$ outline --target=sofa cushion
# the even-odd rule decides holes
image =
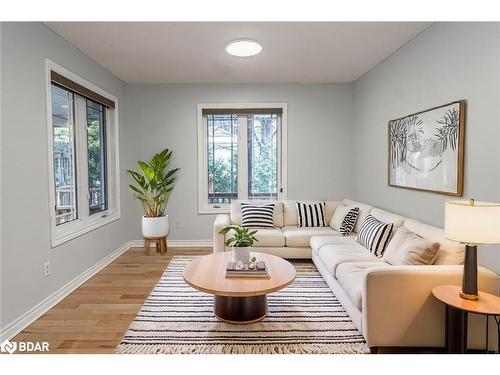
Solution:
[[[283,200],[284,216],[284,226],[298,226],[298,218],[296,206],[296,200]],[[335,201],[304,201],[304,203],[314,203],[325,202],[326,205],[325,210],[325,222],[328,223],[330,222],[332,215],[336,207],[341,204],[341,202]]]
[[[285,246],[285,236],[280,228],[260,228],[258,229],[254,229],[258,232],[255,235],[258,241],[253,244],[253,247],[281,247]],[[234,232],[230,231],[226,236],[230,238],[234,236]]]
[[[310,242],[310,247],[314,253],[319,254],[319,250],[322,246],[330,244],[349,244],[355,242],[356,235],[352,235],[344,237],[339,235],[337,236],[312,236]]]
[[[257,205],[261,205],[271,203],[275,203],[273,214],[273,219],[274,227],[280,228],[283,227],[283,202],[281,201],[272,202],[268,201],[233,200],[230,206],[230,221],[232,225],[236,225],[241,226],[242,215],[241,212],[241,203],[247,203]]]
[[[411,231],[422,237],[432,241],[440,243],[440,247],[434,264],[453,265],[463,264],[464,260],[464,254],[465,250],[463,245],[457,242],[446,239],[444,233],[443,229],[426,224],[420,222],[412,219],[406,219],[404,222],[404,226]]]
[[[373,208],[372,206],[359,202],[349,199],[345,199],[341,202],[346,206],[355,207],[359,207],[359,211],[358,218],[354,227],[354,232],[358,233],[360,229],[362,224],[367,216]]]
[[[383,260],[392,265],[427,265],[433,263],[437,255],[440,245],[440,243],[423,238],[412,232],[403,226],[398,229],[389,243],[383,256]]]
[[[391,267],[387,263],[379,261],[377,262],[347,262],[337,265],[335,276],[344,291],[349,297],[355,306],[360,310],[362,310],[362,293],[364,281],[363,280],[367,269],[383,267]]]
[[[378,220],[385,223],[392,223],[393,227],[392,234],[396,232],[398,228],[402,226],[405,219],[404,217],[384,210],[377,208],[373,208],[370,212],[370,214]]]
[[[317,254],[330,274],[335,277],[336,268],[340,264],[347,262],[379,262],[381,261],[360,244],[351,241],[349,242],[334,244],[328,244],[323,246],[319,249]],[[339,237],[344,239],[346,237]]]
[[[282,230],[286,239],[286,245],[292,247],[307,247],[310,245],[310,241],[311,237],[316,236],[339,236],[339,233],[335,231],[329,227],[307,227],[285,226]]]

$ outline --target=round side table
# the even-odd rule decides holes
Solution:
[[[493,316],[497,326],[498,338],[497,351],[500,351],[500,297],[484,292],[479,292],[479,299],[474,301],[461,298],[459,294],[462,288],[457,285],[443,285],[435,287],[432,291],[433,296],[446,305],[446,349],[448,353],[466,353],[467,349],[467,339],[468,313],[472,313],[486,316],[486,352],[488,352],[489,336],[489,317]]]

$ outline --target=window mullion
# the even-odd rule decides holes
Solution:
[[[87,135],[86,112],[86,100],[82,97],[78,95],[75,95],[75,124],[77,139],[76,145],[77,153],[77,169],[78,199],[78,206],[79,216],[82,221],[86,221],[89,216],[89,208],[88,204],[89,200],[88,175],[87,150]]]
[[[283,199],[284,193],[283,182],[283,178],[282,171],[283,173],[282,158],[282,127],[281,116],[277,116],[277,173],[277,194],[278,200]]]
[[[112,214],[117,206],[115,202],[117,198],[114,194],[111,193],[115,191],[115,182],[113,177],[115,173],[114,166],[114,161],[112,157],[115,153],[111,141],[111,124],[112,124],[110,112],[108,109],[105,109],[105,129],[106,153],[106,161],[107,167],[105,171],[107,175],[106,179],[108,184],[108,189],[107,187],[108,194],[107,199],[108,205],[107,210],[108,214]]]
[[[203,188],[202,195],[198,198],[203,200],[203,204],[205,208],[209,207],[208,190],[209,192],[208,183],[208,118],[205,114],[202,119],[203,123],[203,130],[200,135],[202,139],[202,145],[203,149],[200,153],[202,156],[202,177],[201,175],[202,183],[202,190]]]
[[[248,146],[247,142],[248,126],[248,117],[245,115],[238,115],[238,199],[248,199],[248,152],[247,148]]]

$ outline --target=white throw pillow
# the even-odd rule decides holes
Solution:
[[[332,217],[329,224],[331,228],[337,231],[340,231],[340,227],[345,216],[349,211],[350,207],[346,206],[338,206],[333,213]]]
[[[383,260],[392,265],[425,265],[432,264],[436,258],[440,247],[440,243],[431,241],[423,238],[412,232],[403,226],[398,229],[389,243],[383,256]]]

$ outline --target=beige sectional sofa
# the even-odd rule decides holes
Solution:
[[[316,228],[299,228],[295,201],[289,200],[276,202],[274,213],[274,229],[259,229],[256,236],[258,240],[254,245],[256,250],[292,259],[295,258],[311,258],[311,252],[310,243],[311,237],[318,236],[339,236],[340,234],[329,226]],[[213,240],[214,248],[214,252],[226,251],[224,244],[225,237],[219,234],[220,229],[228,225],[241,225],[241,201],[234,201],[231,205],[229,214],[225,214],[217,215],[214,225]],[[343,203],[335,201],[326,201],[325,221],[329,223],[336,207]]]
[[[336,208],[341,205],[359,207],[360,211],[353,234],[345,237],[331,227],[313,228],[298,228],[295,200],[276,202],[273,229],[259,229],[256,236],[259,240],[254,250],[281,256],[285,258],[311,258],[321,274],[368,343],[371,348],[382,347],[444,347],[445,320],[444,306],[431,295],[433,286],[445,284],[460,284],[462,278],[464,250],[463,245],[445,239],[443,229],[432,226],[349,199],[341,201],[326,201],[326,222],[329,223]],[[414,265],[394,266],[373,255],[365,248],[355,241],[356,235],[368,213],[381,221],[394,224],[393,232],[402,226],[422,237],[440,243],[440,249],[432,265]],[[224,244],[225,237],[218,233],[225,225],[241,225],[240,201],[235,201],[231,206],[230,214],[218,215],[214,224],[214,252],[226,251]],[[485,348],[485,317],[471,315],[469,319],[469,348]],[[484,267],[479,268],[479,289],[499,295],[500,277]],[[496,331],[491,323],[490,344],[494,349]]]

